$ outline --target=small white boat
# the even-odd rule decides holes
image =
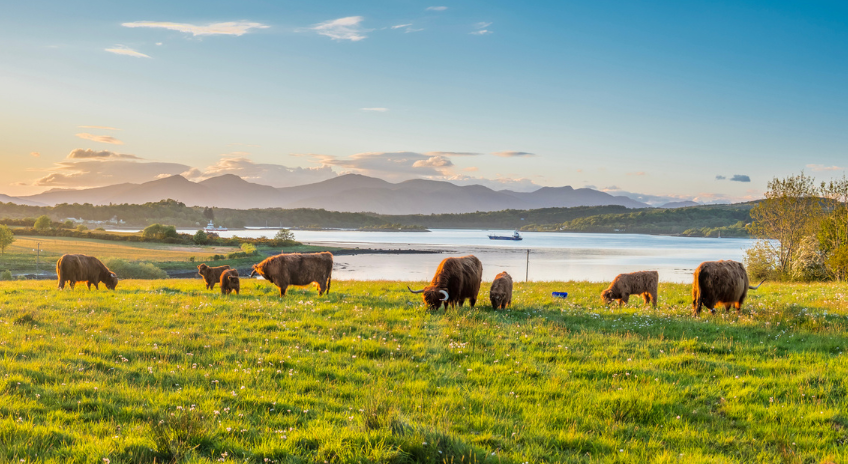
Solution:
[[[226,227],[218,227],[214,226],[213,222],[211,219],[205,228],[204,227],[204,232],[209,233],[213,233],[225,231],[229,231]]]

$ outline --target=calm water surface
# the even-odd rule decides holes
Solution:
[[[364,254],[352,256],[336,256],[333,279],[429,281],[439,261],[446,257],[474,254],[484,263],[484,280],[490,281],[499,272],[508,271],[516,281],[524,281],[529,249],[529,279],[536,281],[569,280],[608,281],[620,273],[642,270],[658,270],[662,282],[691,282],[693,270],[703,261],[724,259],[743,260],[745,250],[755,242],[750,239],[726,239],[658,236],[654,235],[524,232],[522,242],[488,240],[488,234],[511,235],[512,231],[437,229],[430,232],[297,231],[293,231],[297,240],[303,243],[362,248],[440,250],[439,254]],[[262,236],[273,237],[277,230],[259,229],[221,232],[224,237],[235,236],[257,238]],[[185,233],[194,233],[194,230],[179,230]]]

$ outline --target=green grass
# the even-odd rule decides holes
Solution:
[[[95,256],[102,260],[112,257],[136,261],[150,262],[165,270],[193,270],[199,262],[209,261],[214,254],[224,255],[241,250],[237,247],[219,246],[175,245],[147,242],[125,242],[67,237],[40,237],[16,236],[16,240],[6,250],[0,262],[0,271],[9,269],[14,274],[34,273],[36,269],[36,247],[39,242],[41,248],[39,268],[41,272],[55,272],[56,261],[64,254],[85,254]],[[267,255],[279,253],[280,249],[260,247],[259,251],[264,256],[241,259],[215,261],[216,265],[226,264],[242,266],[249,266],[261,260]],[[285,252],[299,252],[332,251],[342,249],[305,245],[285,247]],[[188,260],[194,258],[194,262]]]
[[[267,281],[243,280],[242,295],[226,298],[204,289],[200,280],[120,281],[117,291],[55,291],[55,282],[0,282],[0,462],[52,462],[293,462],[396,463],[405,462],[565,462],[808,463],[848,461],[848,337],[848,284],[767,284],[752,294],[740,317],[731,312],[691,318],[687,285],[661,284],[658,310],[634,304],[620,309],[600,305],[601,284],[578,282],[516,284],[513,310],[498,312],[484,306],[430,314],[402,282],[334,282],[329,297],[318,297],[314,289],[291,289],[284,300]],[[568,299],[551,299],[550,291],[569,291]]]

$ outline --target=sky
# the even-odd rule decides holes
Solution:
[[[0,23],[0,193],[21,197],[54,188],[79,188],[145,181],[179,173],[194,181],[231,172],[258,183],[280,187],[312,183],[350,172],[396,181],[424,178],[524,191],[550,186],[588,187],[657,204],[668,201],[733,202],[760,198],[771,179],[804,172],[822,180],[846,175],[848,153],[848,2],[716,1],[397,1],[80,2],[31,0],[4,4]]]

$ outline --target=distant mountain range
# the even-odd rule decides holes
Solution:
[[[252,183],[230,174],[195,182],[178,175],[139,184],[127,183],[88,189],[53,189],[40,194],[0,201],[28,204],[53,205],[61,203],[122,204],[140,204],[168,199],[178,200],[190,206],[210,206],[239,209],[262,208],[312,208],[346,212],[373,212],[381,214],[419,214],[462,213],[480,211],[497,211],[507,209],[533,209],[553,207],[620,205],[630,208],[644,208],[650,205],[622,196],[617,196],[587,188],[574,189],[570,186],[541,188],[533,192],[496,191],[480,185],[460,186],[447,182],[418,179],[395,183],[352,173],[317,183],[293,187],[278,188]]]

